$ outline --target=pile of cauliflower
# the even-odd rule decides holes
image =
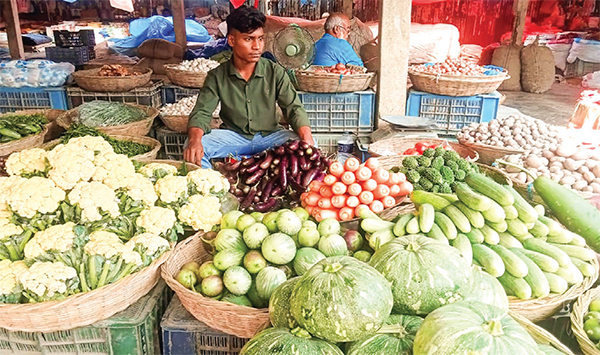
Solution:
[[[13,154],[5,161],[9,177],[0,177],[0,303],[16,303],[39,302],[63,299],[73,294],[90,291],[115,282],[148,266],[170,249],[186,226],[196,230],[210,231],[222,218],[220,199],[230,188],[228,181],[218,172],[211,170],[196,170],[183,177],[177,168],[169,164],[155,163],[143,165],[132,162],[124,155],[116,154],[111,146],[102,137],[88,137],[75,138],[50,150],[32,149]]]

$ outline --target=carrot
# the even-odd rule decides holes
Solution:
[[[360,210],[363,208],[369,208],[369,206],[365,204],[362,204],[358,205],[355,209],[355,215],[358,216],[360,215]]]
[[[317,181],[318,180],[314,180],[310,182],[309,186],[309,190],[313,191],[318,192],[321,186],[322,187],[324,185],[323,182]]]
[[[322,209],[316,214],[315,219],[316,219],[318,223],[324,219],[330,218],[337,219],[339,218],[339,214],[338,210],[332,209]]]
[[[310,192],[307,196],[305,200],[306,205],[316,207],[319,200],[321,197],[318,193]]]
[[[322,186],[319,191],[319,194],[323,197],[329,198],[333,196],[333,193],[331,187],[327,186]]]
[[[360,168],[360,161],[356,158],[352,157],[347,159],[344,165],[345,170],[353,172]]]
[[[373,192],[374,198],[376,199],[380,199],[384,197],[389,196],[390,192],[390,188],[386,185],[385,184],[381,184],[377,186],[377,187]]]
[[[405,181],[400,184],[399,183],[400,191],[399,196],[405,196],[410,194],[413,190],[413,186],[410,182],[406,181]]]
[[[323,181],[325,185],[330,186],[331,186],[338,181],[336,180],[338,180],[336,176],[329,174],[325,176],[324,181]]]
[[[349,185],[347,190],[349,195],[354,196],[358,196],[362,191],[363,190],[360,184],[356,183],[353,183]]]
[[[319,199],[317,206],[323,209],[328,209],[332,207],[331,200],[332,199],[328,198],[322,197],[324,198]]]
[[[314,206],[312,211],[312,215],[315,216],[321,211],[321,208],[317,206]]]
[[[385,208],[389,208],[394,206],[396,203],[395,198],[391,196],[386,196],[381,200]]]
[[[365,181],[371,178],[372,176],[372,172],[369,168],[365,167],[360,167],[356,172],[355,174],[358,181]]]
[[[353,208],[357,207],[360,203],[359,198],[356,196],[350,196],[346,198],[346,205],[349,207]]]
[[[356,181],[356,177],[354,173],[349,171],[347,171],[342,175],[341,180],[344,184],[349,185],[355,182]]]
[[[365,162],[365,166],[372,170],[374,173],[379,167],[379,160],[375,158],[370,158]]]
[[[333,207],[337,208],[341,208],[346,206],[347,195],[336,195],[331,198],[331,203]]]
[[[384,210],[384,206],[382,202],[378,200],[374,200],[376,201],[372,201],[372,202],[369,206],[370,209],[375,213],[379,213],[383,211]]]
[[[339,177],[345,172],[343,164],[341,162],[335,161],[329,166],[329,170],[331,174],[337,177]]]
[[[390,173],[387,181],[386,184],[391,187],[400,183],[400,177],[398,174],[394,173]]]
[[[399,182],[403,182],[406,181],[406,177],[404,173],[399,172],[394,174],[399,177]]]
[[[359,195],[359,199],[362,204],[370,204],[374,199],[373,193],[369,191],[364,191]]]
[[[394,197],[399,196],[400,192],[400,188],[398,184],[395,184],[390,186],[390,196]]]
[[[354,217],[354,209],[349,207],[343,207],[345,208],[341,208],[339,212],[339,219],[343,221],[347,221],[353,219]]]
[[[307,198],[308,194],[308,192],[305,192],[300,195],[300,200],[303,201]]]
[[[312,216],[314,211],[314,208],[316,207],[310,206],[306,206],[305,208],[309,214],[310,215]]]
[[[346,193],[347,189],[347,185],[342,182],[336,182],[332,187],[333,194],[336,195],[342,195]]]
[[[370,179],[362,183],[362,189],[365,191],[374,191],[377,187],[378,185],[376,181],[372,179]]]
[[[390,178],[390,174],[387,170],[383,169],[379,169],[374,172],[373,173],[373,179],[378,182],[376,183],[382,184],[386,183],[389,179]]]

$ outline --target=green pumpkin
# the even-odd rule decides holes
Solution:
[[[292,330],[285,328],[268,328],[257,335],[246,344],[241,351],[239,355],[343,355],[342,351],[336,346],[318,338],[314,338],[305,330],[301,328],[296,328]]]
[[[537,344],[541,354],[539,355],[565,355],[565,353],[556,349],[550,345]]]
[[[290,307],[290,297],[295,286],[300,279],[300,277],[296,277],[286,281],[275,289],[275,290],[271,296],[269,303],[269,314],[272,325],[276,327],[292,329],[298,327],[297,323],[291,314]]]
[[[335,343],[356,341],[373,334],[379,329],[390,314],[393,304],[393,298],[389,283],[381,274],[367,264],[348,256],[335,256],[321,260],[303,275],[294,288],[291,299],[291,311],[298,324],[315,336]]]
[[[410,235],[404,237],[400,237],[382,246],[371,258],[370,265],[380,272],[391,284],[394,297],[394,314],[425,315],[442,306],[463,299],[471,293],[473,277],[471,267],[456,249],[433,239],[419,235]]]
[[[414,339],[418,330],[423,322],[423,318],[417,316],[403,315],[391,315],[384,323],[384,325],[377,334],[373,335],[350,344],[346,354],[351,355],[412,355]]]
[[[471,295],[467,296],[465,300],[470,300],[477,301],[495,306],[507,312],[509,307],[508,298],[502,285],[498,280],[498,279],[483,271],[477,267],[474,267],[473,272],[473,287]]]
[[[498,355],[539,355],[538,346],[524,328],[502,310],[496,307],[476,301],[461,301],[440,308],[429,314],[425,319],[415,338],[413,351],[414,355],[458,355],[475,354]]]

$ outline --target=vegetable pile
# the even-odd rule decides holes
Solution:
[[[79,114],[73,123],[78,123],[92,127],[102,127],[123,125],[142,120],[148,117],[146,114],[141,108],[119,102],[111,102],[95,100],[81,105],[77,109]]]
[[[185,116],[189,116],[193,110],[195,106],[198,95],[188,97],[184,98],[175,103],[171,104],[166,104],[159,110],[163,116],[174,115]],[[220,111],[220,103],[219,105],[213,114],[213,117],[219,115]]]
[[[103,65],[98,73],[98,76],[112,77],[116,77],[135,76],[141,75],[141,73],[133,71],[121,65],[117,64],[111,64],[107,65]]]
[[[350,66],[346,66],[346,65],[342,63],[338,63],[329,67],[316,67],[314,71],[316,75],[317,74],[327,74],[344,75],[363,74],[365,71],[363,67]]]
[[[410,148],[404,151],[401,155],[423,155],[424,151],[428,149],[435,149],[439,147],[440,146],[447,150],[452,149],[449,147],[442,143],[443,144],[430,144],[426,141],[420,141],[422,142],[417,142],[413,148]]]
[[[218,62],[210,59],[200,58],[182,62],[173,68],[185,71],[200,73],[206,73],[213,69],[217,68],[221,64]]]
[[[123,154],[132,157],[144,154],[152,150],[152,147],[132,141],[114,139],[94,128],[81,124],[72,124],[68,130],[61,135],[60,142],[63,144],[67,144],[71,139],[75,138],[88,136],[101,137],[112,146],[116,154]]]
[[[17,140],[32,135],[40,133],[48,122],[47,118],[41,114],[24,115],[12,114],[7,114],[0,116],[0,143],[5,143]]]
[[[324,177],[323,182],[317,180],[310,183],[309,191],[301,195],[302,206],[318,221],[330,218],[345,221],[353,219],[361,206],[366,206],[376,213],[382,212],[386,208],[393,207],[412,191],[413,187],[411,183],[407,181],[404,173],[391,173],[385,169],[378,167],[378,159],[368,159],[365,164],[361,165],[358,159],[352,157],[346,160],[344,164],[336,161],[329,166],[330,173]]]
[[[586,334],[591,341],[597,344],[600,342],[600,299],[595,299],[590,302],[589,308],[589,312],[583,317],[584,323],[583,328]]]
[[[458,59],[448,58],[443,62],[434,64],[430,63],[416,65],[412,65],[409,69],[430,74],[446,75],[469,76],[484,76],[491,71],[494,70],[497,75],[500,71],[480,66],[463,58],[456,58]]]
[[[5,169],[6,157],[0,157],[0,177],[7,176],[8,176],[8,174]]]

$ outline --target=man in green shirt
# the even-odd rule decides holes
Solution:
[[[199,94],[196,105],[190,116],[188,127],[188,141],[184,153],[184,160],[209,168],[213,158],[223,158],[229,155],[251,155],[298,137],[312,145],[314,144],[307,115],[285,70],[279,65],[261,57],[264,50],[264,28],[266,17],[256,9],[248,7],[240,7],[227,17],[228,33],[228,42],[232,49],[233,54],[231,59],[208,73],[204,86]],[[210,129],[212,115],[220,101],[221,105],[220,116],[227,129]],[[294,131],[283,129],[279,124],[276,113],[277,102]]]

